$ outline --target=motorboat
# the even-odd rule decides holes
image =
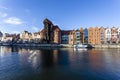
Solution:
[[[79,48],[82,49],[88,48],[88,45],[86,44],[74,44],[74,48],[79,49]]]

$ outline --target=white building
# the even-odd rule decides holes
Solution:
[[[30,41],[32,38],[32,34],[27,31],[23,31],[25,32],[20,33],[20,39],[24,41],[22,42],[26,41]]]
[[[106,43],[111,43],[111,28],[106,28],[105,31],[105,35]]]
[[[2,38],[1,41],[4,42],[10,42],[14,39],[13,38],[14,35],[6,33],[4,33]]]
[[[40,32],[34,32],[36,33],[32,33],[32,40],[36,43],[40,42],[41,40]]]

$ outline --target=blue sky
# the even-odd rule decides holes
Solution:
[[[43,27],[43,21],[46,17],[47,18],[53,22],[53,24],[55,24],[59,26],[62,29],[68,30],[69,29],[78,29],[81,27],[85,28],[90,27],[100,26],[111,27],[115,26],[116,27],[120,27],[120,0],[0,0],[0,29],[2,32],[17,33],[21,32],[25,30],[32,32],[36,32],[41,30]]]

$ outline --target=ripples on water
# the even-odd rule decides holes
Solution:
[[[0,80],[120,80],[120,50],[118,49],[100,49],[94,50],[96,49],[88,50],[75,50],[71,48],[52,49],[36,48],[26,48],[8,47],[0,47]]]

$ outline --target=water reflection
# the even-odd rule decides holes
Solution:
[[[0,49],[0,56],[3,57],[4,57],[5,54],[13,52],[11,50],[11,48],[7,47],[5,47],[1,46]]]
[[[75,79],[78,80],[82,79],[83,80],[119,80],[120,78],[120,55],[120,50],[118,49],[104,49],[80,50],[75,50],[71,48],[54,49],[50,48],[48,49],[42,48],[24,47],[26,48],[16,47],[5,47],[1,46],[0,49],[0,80],[21,80],[21,76],[23,80],[62,80],[60,79],[64,80],[68,79],[71,80]]]
[[[58,59],[58,64],[61,65],[68,65],[69,63],[69,57],[68,50],[61,50],[63,51],[59,50],[58,53],[57,57]]]
[[[43,50],[41,53],[42,58],[41,56],[42,62],[42,66],[45,67],[52,67],[54,65],[53,62],[53,51],[51,50]]]

